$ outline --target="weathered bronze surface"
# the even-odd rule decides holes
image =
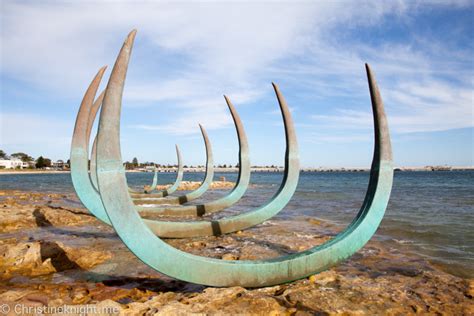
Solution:
[[[178,168],[176,178],[174,183],[168,188],[164,190],[158,191],[160,192],[150,194],[151,191],[149,191],[145,190],[145,193],[132,193],[130,194],[132,198],[155,197],[165,197],[173,193],[177,190],[179,186],[182,181],[183,175],[183,164],[181,154],[178,145],[175,145],[176,149],[177,160],[178,164]],[[156,187],[157,183],[153,183],[155,184],[151,186],[156,190]]]
[[[134,203],[138,205],[151,204],[182,204],[191,201],[200,197],[207,191],[211,184],[213,179],[214,173],[212,147],[206,131],[204,127],[200,123],[199,126],[204,140],[206,151],[206,168],[205,175],[204,179],[199,187],[195,190],[189,193],[182,195],[174,197],[168,197],[164,199],[162,197],[166,195],[152,194],[144,196],[131,196],[138,198],[134,198]]]
[[[163,215],[172,215],[179,216],[188,215],[201,216],[205,214],[216,212],[224,209],[238,202],[246,191],[248,187],[250,179],[250,163],[248,142],[242,122],[235,108],[228,97],[224,96],[229,109],[235,124],[239,145],[239,166],[238,177],[235,185],[229,194],[217,200],[197,205],[169,206],[155,207],[157,206],[138,206],[139,211],[143,211],[152,212]]]
[[[216,235],[246,228],[257,224],[269,218],[280,211],[287,204],[296,188],[299,171],[296,137],[289,110],[284,100],[276,86],[274,86],[283,116],[287,145],[287,152],[285,156],[285,168],[283,180],[277,193],[267,204],[242,216],[237,216],[217,221],[201,221],[181,223],[177,222],[150,220],[144,220],[154,233],[163,237],[187,237],[211,235]],[[76,126],[73,137],[73,143],[71,153],[71,162],[75,167],[71,169],[72,176],[75,189],[82,203],[95,215],[100,219],[109,224],[110,222],[101,203],[99,193],[93,186],[87,170],[87,158],[77,153],[87,153],[87,141],[78,141],[85,138],[88,122],[88,112],[92,106],[92,102],[90,89],[88,89],[80,108],[76,122]],[[91,83],[91,87],[96,84],[96,79]],[[82,181],[73,180],[78,179]]]
[[[105,214],[126,246],[143,262],[160,272],[185,281],[213,286],[231,286],[258,287],[283,283],[308,276],[327,269],[352,255],[366,244],[376,231],[385,213],[391,190],[393,178],[393,169],[391,145],[387,121],[382,100],[371,69],[366,65],[374,122],[375,145],[368,187],[364,201],[355,219],[339,234],[327,242],[302,252],[269,260],[249,261],[226,261],[184,253],[161,240],[157,235],[170,237],[198,236],[231,232],[257,224],[273,216],[285,206],[295,191],[298,180],[299,168],[298,150],[295,131],[287,105],[277,86],[273,84],[284,119],[287,146],[285,158],[285,172],[282,185],[276,195],[265,205],[253,211],[215,221],[181,222],[150,221],[141,218],[128,192],[124,168],[121,158],[119,133],[122,96],[131,51],[136,31],[132,31],[127,38],[117,58],[104,94],[97,139],[97,175],[99,192],[95,191],[93,202],[101,201],[103,208],[93,213],[100,218]],[[75,156],[75,170],[79,167],[83,172],[83,156],[87,159],[86,128],[76,122],[71,157]],[[88,113],[87,109],[91,107],[103,70],[101,70],[91,84],[87,91],[78,114],[78,119]],[[82,173],[72,175],[74,185],[81,189],[81,185],[87,184]],[[89,202],[89,196],[81,197],[81,201]]]

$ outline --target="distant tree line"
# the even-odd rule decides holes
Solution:
[[[48,168],[52,166],[52,162],[51,159],[41,156],[35,159],[27,154],[22,152],[19,152],[8,155],[2,150],[0,148],[0,159],[5,159],[14,158],[19,159],[24,162],[28,162],[31,168],[35,167],[39,169]],[[153,162],[146,162],[140,163],[137,157],[134,157],[131,162],[127,160],[124,164],[125,170],[131,170],[139,168],[143,168],[147,167],[154,166],[158,168],[178,168],[178,164],[161,164]],[[239,164],[238,163],[234,165],[230,164],[221,164],[217,165],[217,168],[238,168]],[[204,168],[204,165],[199,165],[195,166],[191,165],[185,165],[182,167],[191,169],[196,168]],[[70,160],[67,160],[67,163],[64,164],[67,169],[70,165]],[[265,168],[278,168],[274,165],[269,166],[265,166]],[[252,168],[257,168],[260,166],[252,166]],[[90,159],[89,161],[89,167],[90,165]]]
[[[10,158],[18,159],[29,164],[29,168],[36,168],[40,169],[47,168],[52,166],[52,162],[51,159],[41,156],[35,159],[29,155],[25,153],[21,152],[17,152],[9,155],[3,150],[0,149],[0,159],[12,159]],[[68,168],[70,162],[68,159],[66,165]]]
[[[124,162],[125,169],[127,170],[131,170],[139,168],[143,168],[151,166],[154,166],[158,168],[178,168],[178,164],[161,164],[153,162],[148,162],[139,163],[138,158],[134,157],[131,162],[129,161]],[[220,164],[215,167],[222,168],[232,168],[234,167],[238,169],[239,165],[238,163],[234,166],[231,164]],[[184,168],[203,168],[206,166],[202,165],[183,165]]]

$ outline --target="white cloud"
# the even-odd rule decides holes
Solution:
[[[78,99],[97,68],[105,64],[111,64],[126,33],[136,27],[139,31],[125,96],[128,104],[142,104],[151,101],[175,100],[177,106],[184,106],[191,110],[196,120],[205,121],[210,114],[194,109],[206,100],[215,98],[224,93],[252,96],[239,101],[243,103],[261,97],[264,93],[254,91],[262,72],[280,59],[293,55],[301,55],[328,26],[345,22],[354,24],[354,19],[364,16],[366,21],[379,18],[390,9],[403,10],[403,3],[378,4],[371,10],[364,12],[372,4],[321,3],[245,3],[235,4],[183,3],[173,4],[167,3],[97,2],[2,2],[2,72],[14,78],[48,90],[57,97],[75,95]],[[167,54],[178,56],[181,67],[179,73],[151,64],[153,60]],[[215,119],[221,119],[223,110],[215,114]],[[158,60],[157,64],[169,62]],[[174,128],[163,128],[172,132]]]
[[[378,47],[352,42],[344,45],[345,41],[333,36],[341,26],[345,29],[375,25],[390,13],[400,17],[421,8],[420,4],[409,1],[359,1],[266,3],[254,4],[246,2],[240,4],[144,2],[4,2],[2,4],[1,56],[1,71],[10,77],[44,89],[53,95],[79,99],[96,69],[105,64],[112,64],[123,39],[130,29],[139,29],[125,92],[125,106],[149,106],[168,102],[179,111],[186,110],[187,116],[174,118],[159,127],[147,122],[133,127],[175,134],[199,133],[195,123],[201,122],[209,129],[229,127],[232,122],[221,97],[222,93],[228,93],[236,105],[246,104],[270,95],[270,90],[259,90],[264,85],[261,81],[271,74],[289,81],[293,80],[301,89],[314,91],[314,97],[350,96],[367,95],[367,88],[364,80],[353,80],[363,76],[361,64],[368,59],[372,63],[380,80],[392,127],[398,132],[429,131],[472,126],[472,69],[465,69],[465,55],[451,51],[433,42],[423,44],[427,51],[418,51],[409,45],[396,45],[391,43]],[[336,128],[341,124],[370,127],[371,116],[368,112],[342,107],[332,113],[314,117]],[[459,83],[440,80],[441,75],[453,76],[453,72],[457,72]],[[447,1],[433,5],[468,5],[470,1]],[[454,55],[460,63],[446,58]],[[436,52],[436,60],[432,60],[430,52]]]

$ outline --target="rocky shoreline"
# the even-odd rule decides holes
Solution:
[[[106,312],[102,314],[147,315],[184,315],[188,314],[223,315],[233,314],[250,315],[402,315],[417,314],[440,315],[473,315],[474,282],[444,272],[420,257],[406,254],[373,240],[349,260],[330,270],[295,282],[266,288],[246,289],[241,287],[215,288],[191,284],[164,276],[144,265],[125,248],[112,229],[98,221],[83,208],[73,194],[51,194],[17,191],[0,191],[0,304],[5,304],[13,316],[17,306],[38,307],[90,306]],[[173,246],[191,253],[227,260],[251,260],[269,258],[301,251],[322,243],[333,236],[339,228],[329,223],[305,217],[292,220],[291,226],[286,220],[271,220],[251,229],[224,236],[166,240]],[[303,234],[294,231],[295,221],[307,233]]]

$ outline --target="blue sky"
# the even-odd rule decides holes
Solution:
[[[127,33],[135,27],[138,31],[124,93],[121,137],[123,159],[130,160],[135,156],[141,161],[175,163],[174,143],[179,144],[186,164],[204,164],[204,145],[199,133],[198,122],[206,127],[213,145],[216,164],[236,164],[238,151],[235,131],[222,94],[229,95],[240,114],[249,137],[252,165],[283,164],[284,141],[281,118],[271,84],[272,80],[279,85],[291,108],[299,141],[301,162],[303,167],[366,167],[370,165],[373,143],[370,101],[363,63],[368,62],[375,71],[388,116],[396,164],[406,166],[443,165],[474,165],[473,137],[474,133],[473,101],[474,9],[471,1],[372,1],[229,3],[106,2],[102,1],[60,2],[2,0],[1,5],[1,69],[0,148],[9,153],[24,151],[35,157],[42,155],[55,159],[67,159],[74,122],[83,93],[97,70],[103,65],[111,67]]]

